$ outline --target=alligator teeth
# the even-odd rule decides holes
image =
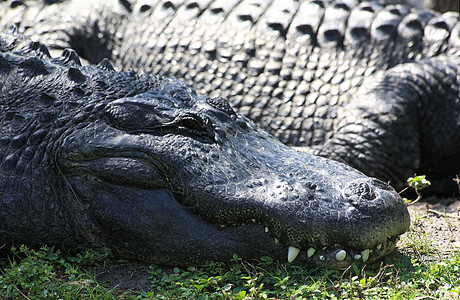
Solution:
[[[313,256],[316,251],[316,249],[315,249],[311,247],[311,249],[310,247],[307,251],[307,257],[309,258]]]
[[[363,251],[361,251],[361,253],[363,262],[366,262],[369,258],[370,251],[371,250],[367,249]]]
[[[288,251],[288,262],[290,262],[290,263],[294,261],[298,255],[300,251],[301,250],[297,248],[292,246],[289,246]]]
[[[280,244],[280,243],[279,239],[275,238],[274,239],[275,244],[278,244],[276,245]]]
[[[268,233],[269,232],[269,228],[267,227],[265,227],[265,232]]]
[[[361,254],[355,254],[353,258],[355,259],[353,260],[360,260],[362,258]]]
[[[335,256],[335,259],[340,262],[340,261],[344,261],[346,257],[347,254],[345,250],[341,250],[337,252]]]
[[[375,247],[379,250],[382,248],[382,244],[380,244]]]

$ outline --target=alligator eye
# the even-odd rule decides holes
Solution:
[[[215,131],[211,122],[207,117],[199,113],[193,112],[184,112],[178,116],[174,122],[179,130],[192,135],[204,137],[209,137],[214,139],[215,135]]]
[[[183,117],[180,121],[179,126],[192,130],[201,130],[206,128],[201,120],[198,119],[194,117],[186,116],[187,117]]]

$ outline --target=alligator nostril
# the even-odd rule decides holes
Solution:
[[[352,200],[372,200],[376,198],[375,191],[374,193],[374,188],[366,182],[364,181],[357,181],[350,183],[345,189],[345,196],[351,199]]]

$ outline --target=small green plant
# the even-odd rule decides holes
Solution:
[[[422,199],[422,196],[420,192],[421,190],[426,188],[430,186],[431,182],[430,181],[426,179],[426,175],[418,175],[420,176],[415,175],[414,177],[410,177],[407,179],[408,187],[407,187],[400,192],[401,193],[405,191],[409,188],[413,188],[416,194],[417,194],[417,198],[416,199],[412,201],[407,199],[408,198],[403,198],[403,199],[406,203],[407,206],[413,205]]]
[[[431,185],[431,182],[426,179],[426,175],[421,175],[419,176],[409,177],[407,180],[409,187],[413,188],[417,191],[419,191]]]

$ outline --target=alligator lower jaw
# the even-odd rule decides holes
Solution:
[[[303,251],[292,246],[288,247],[287,260],[290,262],[296,261],[317,267],[324,267],[336,269],[340,269],[345,268],[354,263],[361,264],[372,263],[394,251],[398,238],[399,237],[390,237],[385,241],[373,248],[360,250],[358,249],[352,249],[338,245],[334,245],[329,247],[323,247],[320,249],[316,249],[312,247]]]
[[[393,252],[399,239],[399,235],[392,237],[387,237],[387,239],[374,247],[366,249],[357,249],[347,246],[337,244],[326,246],[317,246],[306,249],[301,249],[291,246],[283,245],[274,237],[274,244],[281,247],[285,251],[278,251],[267,254],[272,254],[274,259],[277,259],[282,262],[294,263],[314,267],[337,269],[344,269],[353,264],[362,265],[372,263]],[[265,235],[269,236],[268,229],[266,226],[264,230]],[[261,248],[261,255],[266,252]],[[258,227],[263,226],[253,224]],[[260,240],[263,237],[259,236]]]
[[[252,224],[245,223],[240,226],[230,227],[224,226],[220,226],[224,232],[228,230],[243,231],[245,227],[253,226],[252,235],[253,239],[264,240],[266,248],[260,248],[259,254],[262,256],[267,254],[280,261],[313,267],[336,269],[344,269],[353,264],[360,265],[370,264],[393,252],[399,239],[399,236],[388,237],[382,242],[367,249],[360,249],[349,246],[337,244],[315,246],[300,249],[295,247],[280,243],[278,239],[271,236],[268,228],[254,222],[254,219]],[[270,246],[270,240],[274,242]],[[277,246],[278,250],[272,247]]]

